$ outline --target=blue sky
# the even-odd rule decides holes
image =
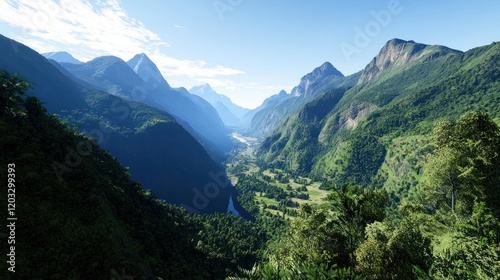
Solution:
[[[167,81],[174,87],[187,87],[208,83],[218,92],[228,96],[239,105],[250,108],[257,107],[267,97],[284,89],[288,91],[299,83],[301,77],[327,60],[345,75],[354,73],[364,68],[389,39],[398,38],[429,44],[439,44],[463,51],[500,40],[500,0],[473,1],[387,0],[367,0],[363,1],[329,0],[308,1],[284,0],[265,1],[261,0],[97,0],[93,1],[81,0],[21,0],[17,1],[0,0],[0,34],[20,41],[40,52],[67,51],[84,62],[101,55],[115,55],[127,61],[138,53],[146,53],[159,67]]]

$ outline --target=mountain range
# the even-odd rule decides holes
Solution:
[[[207,105],[202,108],[186,96],[186,92],[171,90],[163,93],[160,89],[166,85],[151,89],[145,89],[146,99],[140,100],[142,96],[133,89],[141,90],[145,83],[128,64],[116,57],[101,57],[86,63],[78,64],[61,63],[65,68],[54,61],[50,61],[26,46],[1,35],[0,40],[0,68],[11,73],[17,73],[33,85],[28,91],[29,95],[38,97],[45,105],[49,113],[56,114],[85,134],[95,138],[98,144],[109,151],[123,164],[129,167],[132,178],[142,183],[143,187],[151,190],[160,198],[175,204],[182,204],[196,212],[226,212],[233,188],[229,183],[226,187],[227,178],[220,162],[211,157],[205,148],[212,144],[192,127],[207,125],[214,134],[207,134],[216,140],[223,139],[214,147],[219,155],[223,153],[219,148],[228,148],[229,143],[225,128],[214,109],[206,102],[196,98],[197,102]],[[147,105],[167,100],[173,102],[179,101],[178,107],[187,106],[197,113],[192,115],[188,121],[172,114],[160,104]],[[207,200],[203,193],[205,186],[223,181],[224,188],[218,189],[218,195]],[[236,201],[234,201],[239,213],[244,213]],[[143,67],[134,69],[140,73]],[[198,116],[201,120],[194,120],[194,116]],[[169,107],[176,107],[175,102]],[[66,147],[59,147],[63,152]]]
[[[294,112],[275,121],[278,125],[265,139],[259,149],[259,157],[266,166],[284,169],[293,174],[312,177],[321,180],[327,180],[336,184],[351,183],[384,187],[399,198],[421,179],[423,158],[432,128],[437,121],[445,119],[455,119],[470,110],[484,110],[497,120],[500,116],[499,98],[500,86],[500,45],[496,43],[464,52],[437,45],[427,45],[399,39],[394,39],[387,42],[378,55],[360,72],[344,78],[340,77],[336,81],[351,80],[340,87],[330,82],[333,78],[320,78],[315,84],[328,84],[314,100],[296,110],[290,101],[294,97],[284,100],[289,104],[283,112]]]
[[[326,62],[301,78],[299,85],[295,86],[292,90],[289,96],[285,95],[283,91],[277,95],[265,100],[263,104],[256,109],[251,120],[250,124],[247,129],[248,134],[255,137],[263,138],[273,131],[280,121],[326,91],[335,88],[349,87],[355,84],[359,73],[346,77],[329,62]]]
[[[168,112],[183,125],[187,123],[190,127],[185,126],[188,130],[191,128],[211,142],[210,144],[217,146],[220,152],[219,157],[230,148],[231,144],[226,127],[213,107],[201,98],[191,95],[184,89],[173,89],[163,77],[154,63],[144,54],[138,54],[128,62],[112,56],[99,57],[83,64],[60,63],[65,69],[79,79],[96,88],[128,100],[138,101]]]

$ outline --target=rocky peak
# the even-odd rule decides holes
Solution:
[[[389,40],[380,51],[378,55],[366,66],[357,84],[373,80],[376,78],[385,70],[395,66],[399,66],[424,58],[431,54],[435,54],[433,57],[435,58],[454,50],[441,46],[432,46],[415,42],[411,40],[407,41],[395,38],[396,39]]]
[[[159,69],[147,55],[143,53],[136,55],[130,60],[126,63],[134,70],[134,72],[138,75],[146,82],[151,83],[166,84],[170,89],[170,87],[162,75]]]
[[[344,75],[339,71],[329,62],[325,62],[320,66],[316,68],[311,72],[302,77],[299,85],[292,90],[291,94],[294,96],[308,95],[313,89],[312,85],[313,85],[328,77],[333,76],[344,77]]]

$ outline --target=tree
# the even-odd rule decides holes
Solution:
[[[356,271],[370,279],[419,279],[426,277],[432,263],[430,239],[423,236],[417,225],[406,217],[395,231],[389,229],[385,223],[375,222],[366,227],[366,240],[357,247],[356,251]]]
[[[392,235],[387,244],[387,248],[389,253],[389,264],[391,279],[418,279],[418,274],[424,272],[424,273],[428,272],[432,263],[432,256],[430,239],[423,236],[417,225],[406,219],[397,230]]]
[[[435,150],[434,154],[429,156],[426,168],[430,183],[424,191],[429,197],[436,201],[447,201],[453,213],[459,204],[462,212],[471,213],[475,198],[486,201],[488,207],[492,208],[496,214],[500,213],[500,130],[498,126],[486,113],[473,111],[466,114],[457,121],[453,122],[448,121],[437,124],[432,137]]]
[[[470,237],[466,236],[462,233],[456,233],[451,236],[451,244],[442,248],[436,253],[434,263],[431,271],[434,279],[499,279],[500,271],[500,249],[494,245],[489,245],[474,237]]]
[[[389,252],[387,248],[388,235],[386,226],[379,222],[374,222],[366,227],[366,240],[358,246],[355,253],[356,257],[356,271],[363,275],[371,278],[369,279],[385,279],[387,275],[388,267]]]
[[[344,185],[337,190],[333,191],[326,197],[330,204],[330,209],[334,214],[335,218],[333,220],[336,226],[347,239],[346,248],[349,253],[351,265],[355,263],[355,259],[354,252],[359,244],[363,239],[364,228],[368,224],[377,221],[381,221],[386,217],[385,209],[388,203],[388,197],[385,191],[370,188],[364,189],[358,186]]]
[[[281,267],[291,269],[298,263],[308,266],[317,266],[325,264],[329,267],[335,264],[346,263],[347,255],[343,246],[345,242],[345,238],[333,224],[326,210],[315,208],[307,204],[302,204],[298,217],[292,221],[289,229],[278,247],[271,258]]]
[[[456,150],[448,147],[444,147],[439,149],[432,155],[428,158],[426,170],[432,185],[424,187],[427,195],[439,206],[443,205],[448,205],[452,212],[455,212],[456,199],[466,191],[466,186],[463,177],[459,175],[463,173],[462,168],[460,168],[460,161],[464,161],[463,155]]]
[[[26,95],[25,92],[28,87],[28,84],[26,80],[19,78],[18,74],[16,73],[12,75],[3,70],[4,71],[0,71],[0,82],[1,80],[0,89],[0,117],[5,115],[9,117],[13,117],[23,112],[23,100]]]

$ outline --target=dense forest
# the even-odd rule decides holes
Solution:
[[[280,233],[278,240],[268,247],[265,259],[251,270],[242,270],[240,279],[498,279],[500,274],[500,224],[499,220],[500,208],[500,131],[498,126],[486,113],[473,111],[467,113],[457,120],[436,123],[432,133],[423,170],[427,177],[425,182],[410,189],[409,195],[399,202],[391,198],[385,189],[348,184],[338,185],[323,184],[322,187],[329,190],[327,197],[318,205],[302,204],[297,216],[285,218],[287,224]],[[242,193],[242,203],[258,216],[275,216],[248,198],[264,191],[266,197],[281,200],[291,196],[293,192],[284,193],[269,189],[275,188],[265,181],[265,177],[243,175],[237,185]],[[256,179],[264,179],[258,184],[250,183]],[[234,167],[234,172],[242,170]]]
[[[47,114],[43,104],[35,97],[26,96],[28,82],[20,78],[18,74],[11,75],[3,71],[0,75],[0,147],[1,177],[7,178],[9,164],[14,164],[15,176],[8,185],[2,184],[3,196],[0,206],[7,210],[7,187],[15,189],[17,221],[15,251],[15,274],[6,271],[9,265],[6,261],[1,263],[2,279],[110,279],[127,276],[143,279],[223,279],[232,271],[237,271],[238,266],[251,267],[260,256],[260,252],[269,236],[257,224],[247,223],[240,218],[221,214],[189,216],[186,210],[157,199],[152,193],[131,180],[128,171],[108,152],[99,148],[95,139],[84,136],[75,129],[60,121],[57,116]],[[7,251],[7,242],[2,242],[2,251]]]

